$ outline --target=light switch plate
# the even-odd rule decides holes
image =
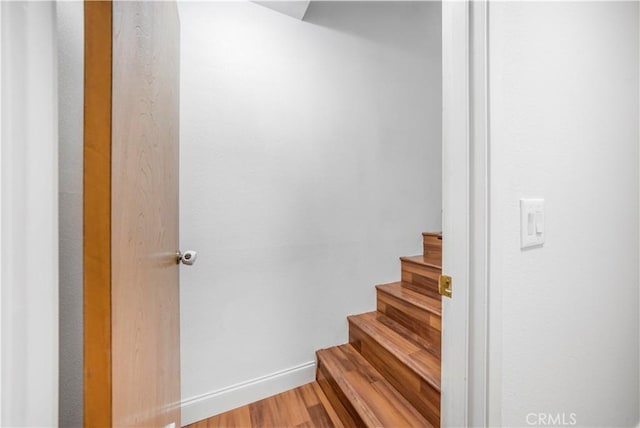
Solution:
[[[521,223],[521,248],[526,248],[543,245],[545,241],[544,210],[544,199],[520,199]]]

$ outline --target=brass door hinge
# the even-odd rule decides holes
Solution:
[[[439,277],[438,286],[439,294],[445,297],[451,298],[452,296],[452,279],[450,276],[446,275],[442,275]]]

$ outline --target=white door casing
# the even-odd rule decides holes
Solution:
[[[442,297],[442,369],[441,422],[444,427],[467,426],[468,405],[467,401],[468,321],[469,213],[469,174],[468,71],[468,2],[445,1],[442,5],[443,74],[443,175],[442,179],[443,187],[443,273],[452,276],[452,299]]]
[[[442,377],[441,426],[452,427],[491,425],[488,408],[490,404],[488,347],[489,343],[488,315],[489,289],[488,253],[489,144],[487,84],[487,17],[488,1],[444,1],[442,5],[443,69],[443,273],[453,277],[453,295],[451,299],[443,298]]]

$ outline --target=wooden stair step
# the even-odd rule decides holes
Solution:
[[[411,404],[394,389],[392,385],[349,344],[322,350],[317,352],[318,363],[317,376],[318,382],[338,415],[346,426],[369,427],[428,427],[432,426]]]
[[[362,331],[374,340],[382,347],[393,354],[398,360],[408,367],[412,368],[414,372],[438,391],[440,391],[440,361],[415,342],[390,328],[384,320],[386,316],[377,312],[362,313],[364,314],[348,316],[349,323],[356,326]],[[360,350],[358,346],[353,346],[357,349]]]
[[[402,285],[402,281],[376,286],[377,292],[377,311],[394,321],[393,325],[387,324],[398,332],[403,329],[409,329],[412,340],[416,341],[439,358],[441,349],[441,300],[418,293]],[[396,324],[400,324],[403,328],[397,328]]]
[[[394,387],[433,425],[440,426],[440,360],[417,342],[409,337],[404,336],[389,326],[389,318],[378,312],[372,312],[348,317],[349,323],[349,340],[352,346],[360,352],[385,378]]]
[[[399,281],[386,284],[381,284],[376,286],[376,289],[386,294],[388,294],[406,303],[423,311],[429,312],[436,316],[441,317],[441,308],[442,304],[441,299],[435,299],[420,293],[414,291],[408,287],[409,284]]]
[[[437,358],[441,359],[441,340],[437,340],[430,338],[426,339],[419,334],[413,331],[391,318],[382,313],[378,312],[378,321],[382,323],[393,330],[401,336],[430,352]]]
[[[435,298],[440,299],[438,291],[438,280],[442,270],[440,265],[436,264],[431,260],[421,255],[417,256],[400,257],[401,263],[402,281],[406,287],[418,292]]]
[[[423,256],[436,264],[441,265],[442,255],[442,233],[430,233],[426,232],[422,234],[423,236]]]
[[[442,237],[442,232],[424,232],[422,233],[423,237],[436,237],[440,239],[441,241]]]
[[[434,263],[427,258],[422,255],[418,255],[414,256],[406,256],[400,257],[400,260],[416,265],[420,267],[424,267],[441,271],[441,264]]]

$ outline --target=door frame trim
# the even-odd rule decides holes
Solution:
[[[470,316],[469,395],[470,408],[469,423],[473,426],[488,426],[501,423],[493,418],[491,407],[496,401],[491,398],[496,386],[492,382],[490,367],[499,356],[497,348],[489,351],[495,344],[489,322],[490,311],[493,306],[490,294],[490,141],[489,74],[489,1],[482,0],[470,2],[470,65],[469,69],[470,95],[469,109],[470,127],[470,150],[471,154],[470,175],[471,196],[470,207]]]
[[[4,290],[2,278],[3,278],[3,266],[4,262],[2,257],[5,246],[3,239],[4,235],[2,231],[3,217],[3,212],[6,205],[3,199],[2,185],[4,181],[2,175],[3,170],[2,165],[4,140],[3,135],[3,115],[1,106],[4,104],[4,94],[2,81],[3,79],[3,65],[4,63],[2,59],[3,55],[2,49],[3,41],[2,31],[3,27],[3,9],[0,3],[0,425],[2,424],[3,418],[3,383],[4,379],[2,367],[3,367],[3,349],[5,349],[5,345],[2,334],[3,324],[2,320],[3,314],[2,308],[4,299],[3,298]]]
[[[450,307],[458,318],[464,316],[465,320],[451,320],[451,334],[464,335],[456,349],[463,349],[463,355],[443,361],[443,395],[441,412],[443,426],[489,426],[499,424],[499,401],[492,399],[499,391],[500,378],[491,369],[499,366],[499,346],[490,312],[496,299],[490,292],[489,250],[490,190],[490,145],[488,67],[489,39],[489,1],[448,1],[442,2],[443,30],[443,195],[449,201],[443,204],[443,233],[445,237],[443,248],[443,270],[454,277],[453,300],[443,303],[443,323],[447,306],[455,302],[456,307]],[[446,325],[442,333],[447,334]]]
[[[113,14],[111,1],[84,1],[84,48],[85,54],[84,71],[83,216],[83,381],[84,426],[112,426],[112,376],[111,343],[112,314],[111,307],[111,118],[112,78],[112,24]]]

